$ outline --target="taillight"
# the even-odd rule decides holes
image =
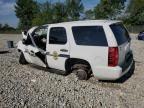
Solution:
[[[108,66],[112,66],[113,67],[118,65],[118,55],[119,57],[118,51],[118,47],[109,47],[108,56]]]

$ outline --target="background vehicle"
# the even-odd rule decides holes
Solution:
[[[44,67],[48,67],[67,72],[75,72],[80,80],[84,80],[88,79],[91,74],[92,74],[99,79],[104,80],[115,80],[119,78],[128,72],[132,68],[133,64],[133,56],[132,51],[130,48],[130,40],[131,40],[127,31],[120,21],[95,20],[88,21],[81,21],[69,22],[54,24],[46,25],[38,27],[34,27],[30,29],[27,33],[23,33],[24,37],[28,37],[18,43],[18,50],[21,52],[20,61],[21,64],[32,63]]]
[[[138,36],[138,40],[144,40],[144,31],[140,32]]]

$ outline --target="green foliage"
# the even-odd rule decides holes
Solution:
[[[52,19],[53,15],[52,17],[53,13],[53,5],[47,1],[48,2],[42,3],[44,4],[39,4],[39,7],[38,7],[40,11],[38,11],[40,12],[36,14],[36,16],[32,21],[32,25],[41,25],[49,23],[53,23],[53,17]]]
[[[18,33],[19,31],[12,27],[7,24],[2,25],[4,24],[0,24],[0,33]]]
[[[66,0],[65,2],[67,10],[69,20],[79,20],[80,18],[80,14],[83,13],[84,7],[81,1],[82,0]]]
[[[2,24],[0,24],[0,31],[2,28]]]
[[[58,2],[54,4],[52,4],[49,2],[48,1],[42,4],[39,4],[39,8],[40,12],[36,14],[36,16],[32,21],[32,25],[41,25],[51,23],[57,23],[61,22],[74,20],[78,20],[80,19],[80,15],[83,11],[84,8],[81,2],[81,0],[66,0],[64,3]]]
[[[31,27],[32,25],[32,21],[35,16],[38,12],[39,11],[38,8],[37,3],[35,1],[31,0],[16,0],[15,10],[16,14],[16,15],[19,19],[20,20],[19,27],[23,29],[27,29]]]
[[[4,31],[11,30],[15,30],[15,28],[11,27],[7,24],[2,25],[1,23],[0,25],[0,31]]]
[[[65,21],[74,20],[79,20],[80,18],[80,16],[84,9],[83,5],[81,1],[82,0],[65,0],[64,3],[59,2],[54,4],[52,4],[48,1],[44,3],[40,4],[39,4],[33,0],[16,0],[15,10],[16,14],[16,15],[19,19],[19,23],[18,27],[23,29],[27,29],[31,27],[31,26],[40,25],[51,23],[56,23]]]
[[[144,23],[144,0],[131,0],[127,10],[128,17],[125,19],[125,22],[129,23],[127,24],[136,25],[143,25]]]
[[[18,27],[23,29],[30,28],[31,26],[47,24],[51,23],[55,23],[67,21],[71,21],[78,20],[82,19],[82,14],[84,17],[83,19],[118,19],[122,20],[128,25],[140,25],[144,24],[144,0],[130,0],[130,2],[127,8],[127,10],[125,14],[126,7],[125,9],[125,4],[126,0],[100,0],[100,3],[93,9],[86,10],[85,13],[84,11],[84,7],[82,3],[82,0],[64,0],[64,2],[60,2],[54,3],[53,4],[48,1],[44,3],[38,4],[39,3],[35,1],[37,0],[16,0],[15,10],[16,14],[16,15],[19,19],[19,23]],[[0,25],[0,29],[1,27],[3,25]]]
[[[117,15],[121,13],[122,9],[124,9],[124,4],[126,0],[101,0],[99,4],[94,8],[95,18],[98,19],[116,19]]]
[[[64,21],[67,21],[68,19],[67,11],[66,8],[65,4],[61,3],[58,3],[52,4],[47,1],[48,2],[42,3],[44,4],[39,4],[40,11],[33,20],[32,23],[33,21],[33,25],[41,25],[51,23],[56,23]]]
[[[85,13],[85,19],[87,19],[91,20],[95,18],[94,13],[94,11],[90,9],[91,10],[86,10]]]
[[[54,5],[53,14],[53,21],[57,23],[59,22],[68,21],[68,15],[65,4],[61,3],[57,3]]]

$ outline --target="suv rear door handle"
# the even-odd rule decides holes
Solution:
[[[68,52],[68,50],[66,49],[60,49],[60,51],[64,52]]]

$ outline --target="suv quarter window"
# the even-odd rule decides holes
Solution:
[[[123,25],[118,23],[119,24],[114,24],[110,25],[110,27],[115,37],[118,44],[119,45],[120,45],[128,41],[130,41],[130,37],[127,31]]]
[[[108,46],[107,40],[105,34],[103,27],[104,26],[74,26],[73,25],[72,30],[76,44],[78,45],[82,45],[95,46]]]
[[[66,31],[64,27],[53,27],[50,29],[49,38],[49,44],[66,44],[67,42],[67,38]]]

